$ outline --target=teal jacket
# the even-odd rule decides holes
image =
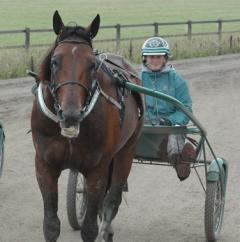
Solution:
[[[192,100],[190,95],[188,86],[186,82],[176,71],[169,63],[160,71],[152,71],[145,66],[142,67],[141,78],[143,86],[163,93],[171,96],[177,99],[181,102],[192,112]],[[175,106],[169,103],[151,96],[146,96],[146,109],[145,116],[146,122],[151,122],[155,123],[159,118],[164,117],[168,118],[172,123],[174,125],[178,124],[181,125],[185,125],[189,122],[189,118],[183,113],[179,110],[175,108]]]

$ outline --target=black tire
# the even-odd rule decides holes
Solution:
[[[206,196],[205,205],[205,231],[206,237],[208,242],[213,242],[219,239],[220,234],[223,221],[224,209],[225,201],[225,197],[223,188],[223,184],[221,183],[221,179],[217,180],[219,181],[213,182],[207,182]]]
[[[86,197],[86,186],[84,177],[77,171],[75,170],[70,170],[68,178],[67,193],[67,214],[70,226],[75,230],[80,230],[85,215],[87,202]]]
[[[3,126],[0,120],[0,176],[1,178],[3,168],[4,158],[4,148],[5,136]]]

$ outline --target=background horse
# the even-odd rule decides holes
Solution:
[[[113,77],[104,64],[94,55],[91,42],[98,32],[100,21],[99,14],[87,28],[76,26],[64,26],[60,16],[56,10],[53,18],[53,28],[57,36],[54,46],[50,49],[41,66],[38,90],[33,105],[31,121],[33,142],[36,152],[35,160],[36,166],[36,175],[43,199],[44,205],[44,217],[43,228],[45,240],[51,242],[56,241],[60,233],[60,222],[57,215],[58,205],[58,179],[63,169],[76,169],[84,175],[87,185],[87,211],[81,229],[82,238],[84,242],[94,242],[98,234],[97,215],[101,208],[101,224],[99,235],[102,241],[112,241],[113,232],[111,228],[111,222],[116,215],[122,198],[122,189],[128,177],[135,153],[135,148],[143,123],[143,116],[139,111],[139,102],[130,91],[119,92]],[[106,193],[108,183],[109,187]]]

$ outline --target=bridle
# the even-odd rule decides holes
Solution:
[[[63,83],[56,84],[53,80],[53,74],[52,76],[53,71],[51,69],[51,81],[48,86],[49,86],[51,93],[55,96],[57,93],[58,89],[59,89],[63,86],[70,84],[75,84],[80,86],[85,89],[88,94],[90,91],[88,87],[82,83],[81,83],[78,81],[71,80],[63,82]],[[60,45],[65,44],[63,43],[80,44],[84,44],[90,46],[92,49],[92,45],[90,43],[82,41],[74,40],[63,40],[58,43],[55,48]]]
[[[52,96],[54,100],[54,107],[57,114],[59,117],[59,115],[62,110],[62,109],[58,101],[58,95],[57,95],[60,88],[67,85],[77,85],[83,88],[85,91],[87,95],[85,105],[81,112],[80,116],[81,116],[80,120],[82,119],[83,113],[87,108],[93,95],[93,94],[97,87],[97,78],[94,78],[92,81],[91,87],[90,88],[88,87],[80,81],[72,80],[68,80],[58,84],[54,82],[53,73],[52,67],[51,69],[51,79],[49,83],[48,82],[48,87]],[[56,44],[55,49],[56,47],[65,43],[75,44],[82,45],[87,45],[91,47],[92,49],[92,44],[85,41],[75,40],[63,40],[59,42]],[[97,65],[95,68],[95,73],[99,69]]]
[[[61,87],[68,85],[77,85],[81,87],[86,91],[87,95],[86,100],[84,106],[80,112],[79,117],[79,123],[91,112],[95,105],[98,99],[99,95],[101,95],[109,102],[115,106],[120,110],[122,109],[122,104],[117,101],[102,90],[96,75],[93,79],[90,88],[85,85],[79,81],[73,80],[68,80],[58,84],[54,82],[53,72],[51,68],[51,78],[50,82],[48,82],[47,86],[54,100],[54,106],[56,114],[53,113],[47,106],[44,99],[43,92],[42,82],[39,84],[37,93],[38,99],[39,104],[42,111],[47,117],[56,123],[61,122],[62,118],[60,114],[62,109],[58,101],[58,92]],[[103,56],[102,58],[96,59],[95,73],[97,73],[99,69],[103,68],[107,73],[106,67],[103,62],[107,58],[107,54],[102,54]],[[65,43],[82,44],[88,45],[92,48],[92,44],[84,41],[74,40],[65,40],[58,42],[55,48],[60,45]]]

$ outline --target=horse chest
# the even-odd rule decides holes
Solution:
[[[96,166],[100,161],[104,153],[102,149],[102,145],[98,144],[99,145],[91,144],[92,143],[87,144],[78,139],[74,140],[68,139],[50,138],[43,141],[45,142],[38,142],[36,145],[38,152],[42,154],[44,160],[48,162],[64,169],[69,168],[75,168],[82,167],[87,168],[92,166]]]

